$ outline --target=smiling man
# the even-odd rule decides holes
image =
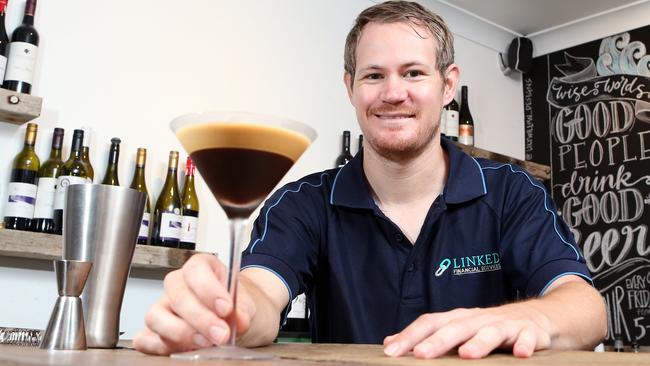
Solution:
[[[440,137],[438,121],[443,106],[454,98],[460,70],[453,62],[453,39],[443,20],[416,3],[393,1],[373,6],[360,14],[346,41],[344,82],[365,138],[364,150],[344,167],[313,174],[279,189],[266,203],[254,225],[251,243],[244,253],[237,309],[239,344],[249,346],[269,345],[276,336],[291,299],[304,291],[309,296],[313,342],[383,343],[386,355],[401,356],[412,350],[416,357],[433,358],[454,350],[463,358],[481,358],[498,348],[510,348],[515,356],[526,357],[541,349],[583,349],[595,346],[606,334],[605,305],[593,286],[583,260],[565,224],[555,214],[555,206],[540,184],[517,167],[469,157]],[[223,265],[213,256],[197,255],[165,279],[165,296],[148,311],[145,329],[133,340],[137,350],[161,354],[225,343],[230,332],[224,319],[234,314]]]

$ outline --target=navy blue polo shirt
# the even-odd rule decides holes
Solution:
[[[540,183],[516,166],[470,157],[443,138],[442,145],[449,158],[449,172],[444,191],[431,205],[416,243],[411,243],[396,225],[382,213],[372,198],[362,165],[363,155],[359,154],[344,167],[309,175],[277,190],[266,202],[255,222],[250,244],[243,254],[241,268],[260,267],[268,269],[283,281],[291,299],[303,292],[307,294],[311,312],[312,340],[316,342],[359,343],[381,343],[384,337],[399,332],[423,313],[446,311],[461,307],[487,307],[542,294],[549,284],[563,275],[574,274],[592,280],[566,224],[555,215],[556,207]]]

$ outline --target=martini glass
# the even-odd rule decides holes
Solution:
[[[230,233],[230,253],[228,284],[228,290],[235,305],[237,300],[237,280],[240,269],[241,253],[248,240],[245,232],[250,215],[265,199],[316,137],[316,132],[310,127],[299,122],[269,116],[240,112],[211,112],[183,115],[173,120],[170,126],[184,148],[190,155],[204,180],[229,219]],[[236,333],[235,317],[231,316],[228,320],[230,328],[230,338],[227,345],[202,349],[194,351],[172,354],[172,358],[197,359],[268,359],[273,357],[235,345]]]

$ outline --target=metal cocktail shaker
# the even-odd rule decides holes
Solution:
[[[116,346],[119,335],[119,325],[121,306],[146,199],[146,194],[129,188],[107,185],[81,184],[68,187],[64,212],[63,235],[64,243],[63,258],[94,262],[82,299],[88,348],[112,348]]]

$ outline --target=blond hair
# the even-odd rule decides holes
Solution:
[[[437,68],[443,78],[446,68],[454,62],[453,36],[442,18],[417,3],[408,1],[387,1],[368,8],[361,12],[355,21],[354,25],[348,34],[346,40],[344,56],[344,66],[345,72],[350,74],[352,80],[354,80],[356,65],[356,50],[363,28],[370,22],[384,23],[395,23],[402,22],[417,26],[422,26],[429,30],[435,41]],[[423,38],[427,36],[419,35]]]

